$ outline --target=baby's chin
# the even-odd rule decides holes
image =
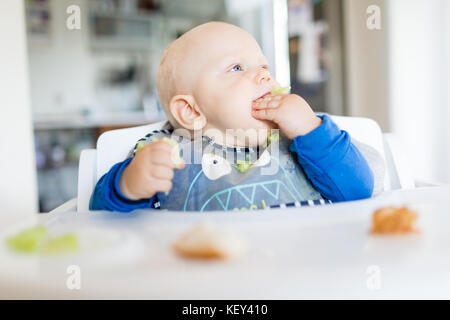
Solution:
[[[249,147],[256,147],[257,145],[261,145],[265,143],[266,142],[268,137],[272,134],[271,130],[276,129],[278,129],[278,126],[274,123],[270,121],[264,120],[252,119],[251,123],[249,123],[247,128],[245,128],[246,130],[251,129],[252,129],[256,130],[257,134],[257,138],[254,137],[247,139],[246,144]]]
[[[249,128],[260,129],[268,129],[266,130],[274,129],[278,129],[278,126],[273,122],[266,120],[261,120],[252,118],[250,123],[249,124]]]

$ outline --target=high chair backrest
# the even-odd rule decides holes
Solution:
[[[113,130],[103,133],[99,138],[97,142],[97,155],[96,178],[97,180],[111,168],[115,164],[126,159],[126,157],[132,148],[134,147],[138,140],[154,130],[161,129],[167,121],[162,121],[156,123],[137,127]]]
[[[98,138],[96,150],[84,150],[80,158],[78,196],[78,211],[86,211],[88,208],[90,196],[97,181],[115,164],[125,159],[129,152],[134,146],[138,140],[154,130],[163,128],[167,124],[167,120],[152,124],[131,128],[112,130],[104,133]],[[351,137],[376,149],[383,156],[387,170],[384,183],[384,190],[387,191],[393,188],[393,178],[398,180],[396,164],[392,159],[393,155],[386,143],[379,125],[372,119],[359,117],[331,116],[334,122],[338,125],[340,129],[348,132]],[[412,187],[409,177],[405,185],[397,181],[397,185],[394,188]]]

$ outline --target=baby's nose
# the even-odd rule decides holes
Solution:
[[[257,83],[259,84],[265,81],[270,81],[271,79],[270,73],[267,69],[263,69],[259,71],[256,77]]]

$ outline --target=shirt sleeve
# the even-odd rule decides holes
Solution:
[[[374,176],[366,160],[359,150],[351,141],[350,135],[344,130],[340,130],[337,126],[327,114],[316,115],[323,120],[322,124],[312,131],[305,135],[299,135],[294,138],[290,146],[290,150],[297,153],[298,161],[302,166],[306,174],[317,190],[326,198],[334,202],[346,201],[363,199],[371,197],[374,185]]]
[[[101,210],[125,212],[129,212],[136,209],[140,209],[151,208],[156,200],[156,194],[154,197],[147,199],[133,200],[129,199],[120,191],[119,184],[119,180],[122,173],[126,166],[131,162],[132,158],[126,160],[115,165],[104,175],[101,178],[96,185],[90,200],[89,209],[92,210]]]

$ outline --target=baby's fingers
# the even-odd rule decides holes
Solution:
[[[183,160],[179,155],[178,151],[174,149],[165,150],[157,149],[153,149],[149,154],[149,159],[152,164],[163,165],[173,168],[181,169],[184,168],[184,162]]]
[[[173,169],[165,165],[156,165],[151,167],[150,173],[152,176],[153,177],[157,179],[168,180],[172,180],[172,179],[174,175]]]
[[[152,186],[153,188],[156,192],[163,192],[167,193],[171,190],[173,185],[171,181],[169,180],[157,180],[157,179],[153,182]]]
[[[168,160],[174,168],[179,169],[183,169],[185,164],[183,160],[180,156],[179,146],[178,143],[171,139],[164,137],[163,139],[155,143],[160,143],[166,146],[164,146],[166,149],[164,150],[170,152],[170,160]],[[170,149],[167,149],[169,145]]]
[[[263,120],[268,120],[272,121],[274,120],[277,109],[273,109],[267,108],[266,109],[256,110],[258,109],[253,109],[252,112],[252,116],[258,119]]]
[[[176,165],[175,164],[175,169],[177,169],[181,170],[185,168],[185,160],[182,158],[180,158],[180,161],[178,166]]]
[[[276,108],[280,106],[282,98],[282,96],[280,95],[276,95],[274,96],[267,96],[264,98],[257,100],[253,103],[253,108],[258,109],[272,108]]]

